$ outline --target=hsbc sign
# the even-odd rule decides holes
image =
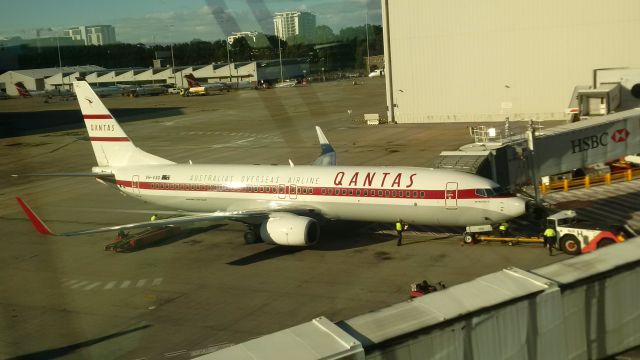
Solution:
[[[583,152],[592,149],[608,146],[609,139],[615,143],[621,143],[626,141],[630,134],[630,133],[626,128],[622,128],[615,131],[610,136],[609,132],[604,132],[598,135],[593,135],[577,139],[571,140],[572,154]]]

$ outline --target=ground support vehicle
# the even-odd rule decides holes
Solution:
[[[410,297],[411,299],[423,296],[430,293],[440,290],[446,289],[446,285],[440,281],[435,285],[433,285],[424,280],[422,282],[418,282],[410,284]]]
[[[176,234],[180,231],[180,227],[170,226],[164,226],[166,227],[148,229],[144,231],[135,234],[131,234],[122,232],[117,235],[112,243],[105,245],[105,251],[126,252],[135,251],[159,242],[168,238]]]
[[[547,217],[547,227],[555,227],[557,239],[556,245],[565,253],[573,255],[590,252],[602,247],[624,241],[627,238],[636,234],[627,226],[595,226],[578,220],[575,211],[571,210],[564,210]]]
[[[571,210],[564,210],[547,217],[547,227],[551,227],[555,229],[556,233],[556,247],[567,254],[572,255],[576,255],[590,252],[602,247],[624,241],[626,239],[637,235],[632,229],[627,226],[597,226],[577,219],[575,211]],[[482,234],[479,228],[467,229],[463,236],[463,243],[470,244],[480,241],[495,241],[513,245],[520,243],[538,243],[543,244],[545,240],[540,236],[505,236],[495,235],[492,228],[489,225]]]

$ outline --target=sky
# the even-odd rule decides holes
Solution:
[[[284,11],[309,11],[317,15],[317,25],[328,25],[336,33],[343,27],[363,25],[368,18],[369,23],[379,25],[381,21],[381,0],[165,0],[2,0],[3,6],[0,15],[0,37],[9,38],[15,36],[26,38],[36,38],[36,29],[41,29],[41,36],[54,36],[67,27],[83,25],[114,25],[117,41],[131,43],[141,42],[146,44],[190,41],[195,38],[209,41],[225,38],[227,34],[233,31],[255,31],[273,33],[272,13]]]

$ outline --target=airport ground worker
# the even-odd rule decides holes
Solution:
[[[155,221],[157,220],[157,216],[158,215],[154,214],[150,217],[150,221]]]
[[[395,228],[398,234],[397,246],[401,246],[402,244],[402,235],[403,231],[407,229],[409,227],[400,219],[399,218],[395,225],[396,227]]]
[[[543,236],[545,247],[548,247],[550,257],[552,254],[554,244],[555,246],[556,238],[556,232],[554,228],[553,227],[549,227],[544,231]]]
[[[508,231],[508,223],[504,222],[499,225],[499,232],[500,236],[504,237],[507,235]]]

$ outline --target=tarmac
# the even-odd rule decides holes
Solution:
[[[117,235],[108,233],[74,237],[45,237],[36,232],[14,199],[19,195],[56,231],[82,229],[147,220],[152,213],[163,214],[151,205],[121,195],[89,177],[10,177],[18,173],[88,172],[96,162],[75,100],[54,100],[44,104],[42,98],[0,100],[0,225],[3,245],[0,257],[0,357],[159,359],[185,359],[293,326],[322,315],[335,322],[409,299],[409,283],[425,279],[451,286],[510,266],[531,269],[569,258],[562,253],[550,257],[541,246],[505,246],[498,244],[465,246],[456,232],[411,231],[404,235],[405,244],[398,248],[387,224],[332,222],[322,229],[320,244],[312,248],[296,249],[260,244],[245,245],[242,224],[228,222],[189,228],[183,234],[150,248],[130,253],[115,253],[102,250]],[[320,151],[314,126],[319,124],[337,152],[339,165],[368,165],[429,166],[440,151],[453,150],[472,141],[466,124],[414,124],[366,126],[362,121],[364,112],[386,114],[384,79],[358,79],[360,86],[348,81],[313,83],[306,87],[234,91],[213,96],[184,98],[174,95],[135,98],[109,97],[103,99],[136,145],[146,151],[177,162],[267,164],[311,164]]]

